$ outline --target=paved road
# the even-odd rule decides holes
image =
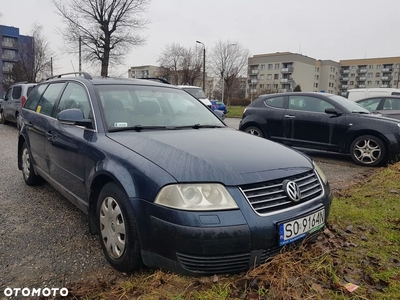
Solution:
[[[60,288],[71,282],[84,278],[120,277],[124,275],[111,268],[104,258],[96,237],[91,236],[88,229],[86,216],[77,209],[47,184],[36,187],[29,187],[25,185],[21,173],[17,168],[17,131],[14,125],[0,125],[0,255],[0,300],[6,287]],[[358,167],[349,161],[337,156],[324,155],[315,156],[334,188],[338,188],[363,175],[369,170]],[[234,127],[237,121],[228,119],[226,123]]]

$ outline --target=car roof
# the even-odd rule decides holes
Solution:
[[[282,93],[264,94],[260,95],[260,97],[265,96],[286,96],[301,95],[305,96],[318,95],[329,97],[330,96],[334,96],[334,94],[322,92],[286,92]]]
[[[399,96],[393,95],[375,95],[377,96],[366,97],[368,98],[363,98],[355,100],[355,102],[357,102],[371,99],[382,98],[396,99],[400,99],[400,94]]]

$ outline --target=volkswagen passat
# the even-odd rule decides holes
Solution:
[[[58,76],[39,83],[32,92],[22,111],[22,125],[18,142],[18,164],[27,185],[35,185],[45,180],[87,214],[91,233],[98,234],[101,246],[109,263],[119,271],[131,272],[144,265],[193,275],[238,272],[263,262],[286,246],[316,237],[326,224],[329,213],[332,196],[326,177],[310,158],[283,145],[249,135],[229,128],[197,99],[177,87],[148,80],[130,79],[92,78],[88,73],[80,73],[80,77]]]

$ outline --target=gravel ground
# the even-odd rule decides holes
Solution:
[[[51,288],[60,288],[71,282],[77,281],[83,278],[113,278],[125,276],[111,268],[103,256],[97,238],[89,234],[86,216],[47,184],[37,187],[28,187],[23,181],[21,172],[17,169],[17,131],[14,125],[0,125],[0,208],[0,300],[4,295],[4,289],[8,287]],[[328,177],[334,190],[340,189],[348,185],[352,181],[361,179],[371,170],[355,166],[347,157],[339,156],[332,157],[324,153],[317,153],[309,152],[315,158]]]

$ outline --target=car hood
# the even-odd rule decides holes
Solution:
[[[220,182],[226,185],[238,185],[265,181],[289,176],[310,170],[313,166],[309,158],[299,152],[277,143],[228,128],[218,128],[214,129],[168,130],[157,131],[125,132],[107,133],[108,137],[146,158],[170,174],[179,182]]]

